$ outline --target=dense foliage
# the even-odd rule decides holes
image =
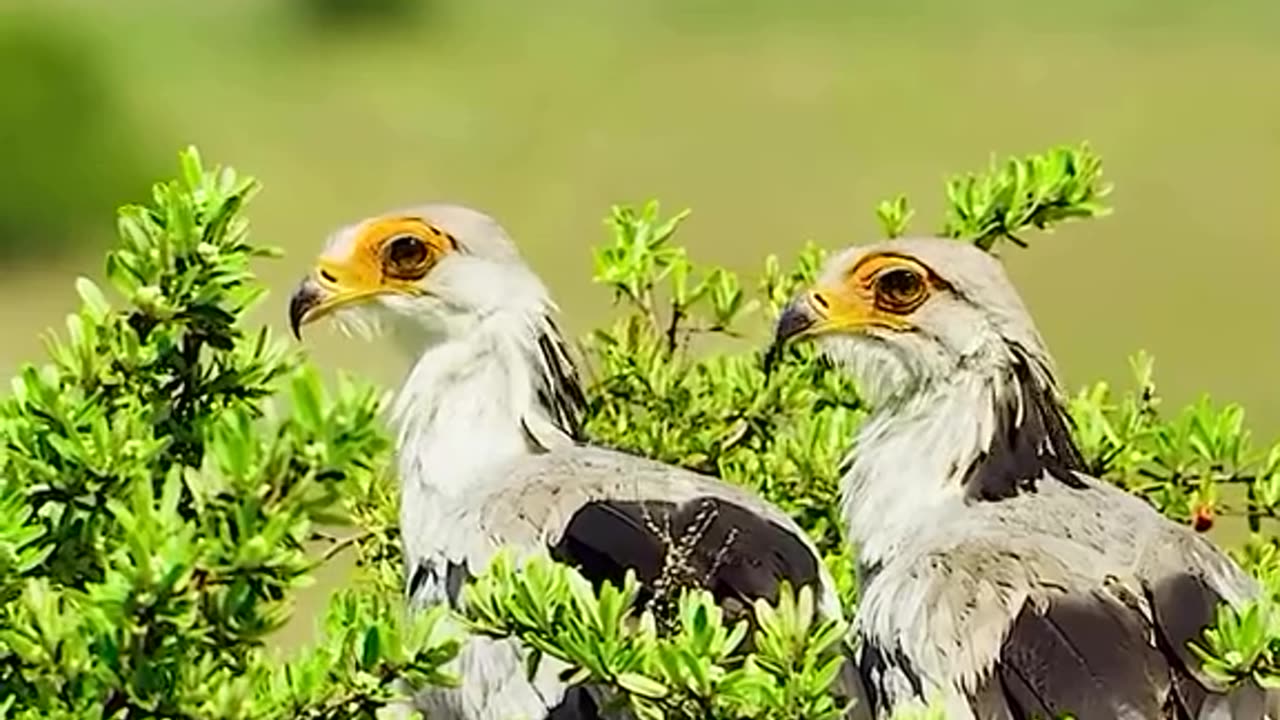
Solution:
[[[150,205],[120,211],[120,242],[105,266],[116,300],[85,279],[77,283],[82,305],[49,346],[50,364],[23,368],[0,408],[0,717],[370,718],[396,696],[398,684],[450,683],[447,662],[465,639],[446,627],[444,607],[406,617],[396,521],[396,494],[375,389],[345,379],[327,393],[298,355],[243,319],[264,291],[249,270],[250,259],[272,253],[251,243],[241,211],[258,186],[226,170],[205,171],[190,150],[178,180],[157,186]],[[665,220],[651,204],[611,212],[609,242],[597,251],[597,277],[620,301],[619,319],[583,341],[590,374],[588,431],[596,441],[710,472],[755,489],[793,514],[821,545],[851,611],[857,611],[850,558],[835,511],[836,467],[865,411],[852,384],[796,345],[764,369],[762,330],[798,285],[811,277],[823,252],[806,246],[790,269],[772,256],[755,282],[692,262],[673,240],[683,214]],[[808,592],[786,593],[776,609],[760,604],[752,654],[733,653],[746,636],[746,626],[727,627],[705,593],[686,593],[671,624],[632,613],[633,582],[595,594],[574,570],[538,558],[521,568],[504,555],[466,590],[464,622],[471,632],[524,638],[533,663],[550,654],[572,665],[575,679],[605,683],[644,717],[834,717],[839,705],[826,689],[839,667],[843,625],[817,619]],[[1137,356],[1135,389],[1116,393],[1102,383],[1084,389],[1070,401],[1079,440],[1098,474],[1148,499],[1169,516],[1207,531],[1220,517],[1248,529],[1250,541],[1233,551],[1267,585],[1267,597],[1241,614],[1225,611],[1197,648],[1217,675],[1280,681],[1280,552],[1272,526],[1280,509],[1280,446],[1256,446],[1244,429],[1242,409],[1203,401],[1174,413],[1162,412],[1147,357]],[[1082,146],[1015,160],[951,181],[942,233],[988,248],[1025,244],[1024,233],[1064,219],[1101,216],[1106,191],[1098,158]],[[318,563],[341,550],[356,554],[356,581],[332,597],[317,644],[287,659],[269,651],[263,642],[289,617],[292,597]],[[887,235],[903,234],[913,213],[901,197],[876,209]],[[305,552],[307,541],[333,542],[323,557]]]
[[[409,622],[402,618],[393,578],[369,592],[343,591],[332,601],[321,646],[285,664],[267,656],[262,641],[289,618],[292,592],[307,583],[314,562],[302,548],[313,526],[358,504],[385,464],[387,444],[376,423],[377,403],[373,390],[344,382],[330,398],[295,353],[286,350],[263,329],[249,333],[241,318],[264,291],[248,271],[249,260],[266,252],[249,244],[241,209],[257,185],[228,171],[206,173],[189,152],[179,181],[156,186],[151,207],[125,207],[119,215],[120,246],[107,256],[107,277],[127,304],[117,308],[86,278],[77,282],[82,308],[67,320],[65,338],[49,340],[50,365],[24,367],[0,409],[0,599],[0,707],[13,717],[354,717],[389,694],[386,679],[407,673],[435,680],[438,661],[451,654],[457,643],[430,634],[442,610]]]

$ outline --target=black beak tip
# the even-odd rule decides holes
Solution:
[[[790,339],[804,332],[814,324],[814,317],[804,308],[794,303],[785,308],[777,320],[775,331],[774,347],[780,347]]]
[[[802,333],[814,324],[814,319],[805,307],[796,303],[792,303],[785,308],[777,319],[773,341],[763,357],[763,369],[767,379],[781,360],[785,346],[790,339]]]
[[[289,324],[292,334],[296,340],[301,340],[301,326],[303,313],[299,312],[296,295],[290,304],[289,315]]]
[[[315,305],[318,299],[318,294],[308,285],[304,283],[291,297],[289,305],[289,322],[292,333],[297,340],[301,340],[301,329],[307,315]]]

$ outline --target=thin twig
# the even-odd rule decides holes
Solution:
[[[310,539],[313,540],[322,540],[333,543],[343,540],[342,536],[335,535],[319,530],[313,530]]]
[[[1005,230],[1003,233],[1008,240],[1021,248],[1025,248],[1029,247],[1027,243],[1018,237],[1011,231]]]
[[[367,530],[360,533],[354,534],[337,541],[333,546],[326,551],[322,557],[322,561],[327,562],[349,546],[374,535],[371,530]]]
[[[677,347],[679,325],[684,316],[684,309],[674,298],[671,303],[671,314],[666,333],[668,355],[673,355]]]

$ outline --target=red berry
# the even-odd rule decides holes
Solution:
[[[1193,527],[1197,532],[1204,533],[1211,529],[1214,523],[1214,515],[1213,508],[1207,504],[1199,504],[1193,509],[1192,520]]]

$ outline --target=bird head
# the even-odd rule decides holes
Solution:
[[[525,264],[504,229],[492,218],[476,210],[456,205],[436,204],[382,214],[339,229],[330,236],[325,248],[294,293],[289,304],[290,327],[298,337],[303,326],[331,315],[343,329],[367,333],[387,327],[406,327],[431,336],[463,334],[490,315],[507,310],[539,307],[548,302],[545,287]]]
[[[774,343],[775,350],[790,340],[812,338],[826,357],[851,370],[859,379],[861,388],[873,402],[909,395],[962,373],[1007,369],[1011,351],[1017,353],[1052,377],[1051,365],[1044,344],[998,259],[968,243],[942,238],[905,238],[870,246],[850,248],[831,257],[821,270],[815,284],[794,297],[778,318]]]

